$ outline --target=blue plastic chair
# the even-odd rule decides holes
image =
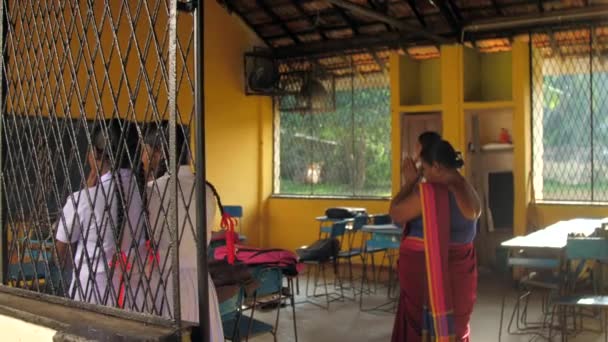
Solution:
[[[580,293],[576,288],[579,270],[578,269],[572,270],[569,262],[577,260],[583,262],[587,260],[595,260],[601,263],[608,263],[608,239],[604,238],[574,238],[568,240],[566,247],[566,281],[564,294],[555,298],[552,303],[553,307],[551,315],[551,320],[549,336],[551,337],[554,317],[558,315],[560,320],[559,325],[561,329],[562,340],[567,341],[568,335],[568,319],[567,312],[570,307],[571,310],[574,330],[578,329],[582,330],[582,325],[578,328],[576,309],[599,309],[600,328],[599,332],[604,334],[604,340],[608,342],[608,296],[605,291],[603,282],[602,267],[599,268],[601,274],[591,279],[599,280],[599,288],[596,281],[593,284],[593,293]]]
[[[306,286],[306,297],[310,298],[311,297],[326,296],[326,306],[322,308],[329,309],[330,302],[336,300],[343,300],[344,296],[342,282],[339,274],[338,267],[337,258],[331,258],[328,260],[307,261],[303,262],[308,266]],[[341,220],[333,223],[327,233],[327,238],[339,239],[341,246],[342,244],[344,235],[346,234],[346,226],[352,220]],[[330,299],[330,293],[328,289],[328,285],[325,270],[325,266],[330,263],[333,263],[335,282],[336,280],[340,293],[337,298]],[[315,276],[313,293],[310,296],[309,288],[311,268],[315,266]],[[325,290],[324,294],[317,295],[316,291],[319,286],[318,282],[319,274],[320,272],[323,279],[323,285]],[[320,306],[317,302],[311,302],[312,304]]]
[[[383,261],[390,249],[396,247],[391,238],[387,240],[385,235],[372,234],[370,240],[364,241],[362,258],[363,262],[363,276],[361,286],[361,291],[363,291],[363,283],[367,280],[367,260],[371,261],[372,277],[374,284],[374,294],[377,289],[377,280],[379,276],[376,271],[375,256],[378,253],[383,253]],[[371,222],[376,225],[387,224],[392,224],[392,219],[388,214],[372,215],[371,218]]]
[[[223,205],[224,212],[236,219],[235,232],[239,233],[240,235],[242,226],[243,211],[243,207],[238,205],[225,205],[224,207]]]
[[[346,238],[347,248],[343,250],[338,253],[338,260],[346,260],[348,264],[349,279],[351,286],[354,291],[353,281],[352,258],[357,257],[363,258],[363,249],[362,245],[356,247],[355,244],[358,234],[363,226],[368,223],[369,219],[368,215],[360,215],[355,217],[350,230],[347,230],[345,238]]]
[[[548,313],[548,303],[551,292],[559,291],[561,283],[559,277],[552,275],[560,269],[561,261],[558,257],[528,257],[524,255],[508,256],[507,261],[507,268],[518,267],[528,270],[533,271],[519,281],[516,301],[510,317],[507,329],[507,334],[515,334],[544,327],[547,322],[530,322],[527,317],[529,300],[534,291],[542,291],[546,292],[542,301],[542,313]],[[502,330],[504,319],[504,312],[507,294],[505,293],[502,299],[498,338],[500,342],[502,336]],[[512,326],[515,321],[516,330],[512,330]]]
[[[363,302],[364,284],[367,279],[367,256],[370,256],[372,268],[372,275],[374,283],[375,290],[381,273],[380,271],[376,276],[374,257],[374,253],[383,252],[382,265],[385,259],[388,259],[389,265],[388,273],[389,271],[388,289],[387,293],[389,298],[391,298],[391,294],[396,286],[397,277],[395,277],[395,270],[391,267],[395,264],[394,259],[393,251],[398,251],[401,243],[401,236],[378,232],[371,234],[371,238],[365,242],[365,252],[366,254],[363,260],[364,274],[361,283],[361,295],[359,299],[359,303],[361,311],[369,311],[363,308]]]
[[[32,250],[27,246],[35,245],[44,246],[50,242],[31,239],[26,243],[25,238],[19,243],[24,247],[19,258],[19,263],[8,265],[8,281],[18,286],[22,282],[26,287],[28,282],[32,282],[32,286],[40,286],[40,280],[44,280],[44,286],[40,289],[44,292],[57,295],[63,295],[63,285],[60,281],[59,270],[54,261],[50,246],[47,247],[42,255],[39,249]],[[29,258],[28,262],[22,262],[23,257]],[[17,249],[12,252],[17,253]]]
[[[225,339],[232,341],[240,341],[241,337],[241,323],[242,313],[241,306],[244,292],[241,288],[233,297],[219,304],[220,312]]]

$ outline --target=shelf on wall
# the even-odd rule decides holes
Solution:
[[[408,106],[429,105],[442,102],[441,89],[442,80],[441,71],[441,58],[435,58],[420,60],[413,59],[407,56],[401,56],[398,58],[399,84],[398,103],[403,106]]]
[[[500,152],[509,152],[513,151],[513,144],[501,143],[488,143],[490,144],[485,144],[481,146],[481,151],[485,153]]]
[[[463,102],[463,110],[481,110],[502,109],[507,109],[514,108],[514,101],[489,101],[485,102]]]
[[[512,100],[512,53],[509,51],[490,53],[482,53],[474,49],[465,47],[463,50],[463,100],[466,102],[473,102],[508,101]]]
[[[397,109],[398,112],[403,113],[427,113],[438,112],[442,111],[443,106],[440,104],[431,104],[429,105],[415,105],[399,106]]]

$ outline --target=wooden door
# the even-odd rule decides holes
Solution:
[[[422,114],[402,114],[401,139],[401,162],[408,156],[413,156],[417,140],[419,135],[427,131],[432,131],[441,134],[442,130],[442,124],[441,113],[426,113]],[[401,186],[404,182],[403,177],[401,177]]]

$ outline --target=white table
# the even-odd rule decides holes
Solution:
[[[607,222],[608,219],[589,219],[579,218],[558,222],[547,227],[524,236],[518,236],[506,241],[502,242],[501,246],[509,248],[536,249],[548,249],[559,250],[564,249],[567,243],[567,238],[570,233],[581,234],[588,236],[593,233],[596,228],[601,227],[602,223]]]

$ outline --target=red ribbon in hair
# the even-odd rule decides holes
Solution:
[[[146,247],[148,259],[148,261],[153,267],[154,263],[155,258],[158,265],[159,263],[160,265],[160,259],[159,252],[154,250],[151,245],[151,241],[147,239],[146,243]]]
[[[229,264],[234,264],[235,258],[235,240],[234,233],[235,219],[228,214],[223,212],[221,222],[221,226],[226,232],[225,236],[227,249],[228,253],[227,255]]]
[[[116,253],[112,261],[110,261],[110,267],[115,267],[120,266],[121,271],[120,280],[118,304],[119,309],[124,307],[125,292],[124,273],[127,271],[131,270],[131,265],[128,261],[127,256],[124,252]]]

